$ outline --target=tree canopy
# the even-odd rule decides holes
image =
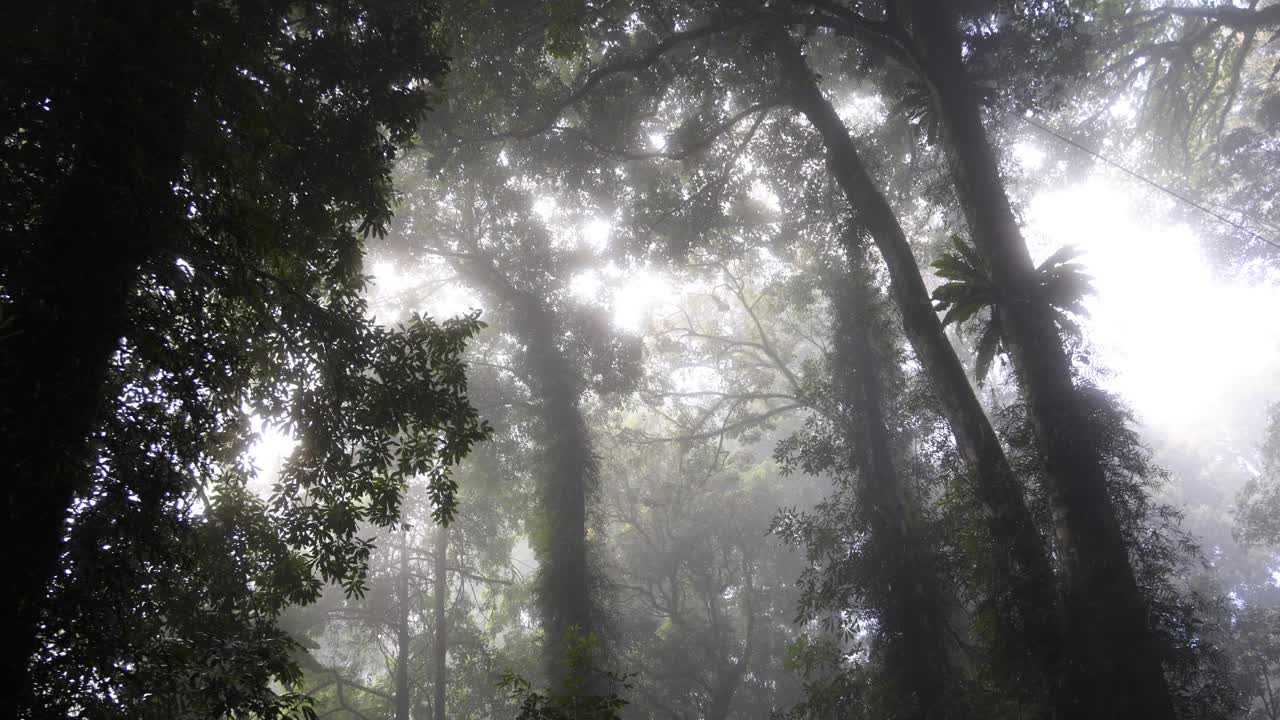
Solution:
[[[1244,359],[1257,382],[1231,391],[1222,370],[1171,379],[1161,405],[1131,391],[1137,375],[1169,372],[1131,360],[1140,325],[1166,329],[1171,355],[1222,357],[1280,345],[1273,323],[1280,221],[1275,218],[1280,3],[1165,0],[693,0],[288,0],[56,0],[15,8],[5,26],[0,195],[0,423],[10,547],[20,555],[7,605],[5,711],[16,717],[591,718],[1120,718],[1280,720],[1280,353]],[[1105,334],[1128,279],[1160,289],[1118,341]],[[1235,302],[1171,318],[1189,277]],[[1236,329],[1219,347],[1204,347],[1213,323]],[[1112,193],[1115,209],[1091,206],[1080,189]],[[1053,200],[1070,208],[1047,230],[1043,208]],[[1189,247],[1195,269],[1156,261]],[[1138,234],[1168,238],[1140,255]]]

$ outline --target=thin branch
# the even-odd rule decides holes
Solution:
[[[511,586],[515,584],[512,580],[497,578],[486,577],[462,568],[456,567],[449,567],[448,570],[460,576],[468,579],[486,584],[507,586]]]
[[[651,66],[673,49],[726,31],[743,24],[743,18],[719,23],[711,23],[688,31],[677,33],[659,42],[647,51],[635,57],[615,62],[591,72],[581,86],[553,106],[542,121],[525,128],[500,132],[486,137],[473,138],[472,141],[488,141],[508,139],[527,139],[541,134],[553,128],[561,113],[584,98],[601,83],[615,75],[639,72]]]
[[[674,442],[685,442],[706,439],[761,423],[772,417],[794,410],[806,408],[807,404],[799,403],[790,403],[721,427],[715,430],[696,433],[681,436],[661,437],[646,437],[627,440],[631,443],[641,445]]]
[[[1246,30],[1267,29],[1280,26],[1280,4],[1270,5],[1260,10],[1256,10],[1234,6],[1228,4],[1214,7],[1189,7],[1169,6],[1155,9],[1152,12],[1185,18],[1202,19],[1208,20],[1236,30]]]
[[[772,399],[799,400],[795,395],[784,393],[730,393],[719,391],[690,391],[688,392],[668,392],[652,393],[652,397],[670,398],[716,397],[737,400]]]
[[[760,113],[762,118],[765,112],[779,105],[778,101],[769,101],[756,103],[733,115],[716,125],[704,136],[689,142],[677,150],[657,150],[641,151],[612,147],[598,140],[580,128],[556,125],[547,129],[573,137],[603,153],[631,161],[656,159],[683,160],[712,145],[717,140],[753,114]],[[761,120],[758,116],[756,124]]]
[[[748,303],[745,294],[745,285],[725,267],[724,272],[736,285],[731,289],[749,316],[761,338],[760,344],[762,349],[777,368],[783,375],[797,396],[804,396],[803,386],[797,377],[780,357],[754,308],[755,304],[764,298],[764,294],[757,298],[756,302]]]

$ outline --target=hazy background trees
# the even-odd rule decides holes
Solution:
[[[1272,3],[793,0],[789,2],[355,2],[51,4],[23,9],[6,30],[4,248],[0,284],[10,547],[32,549],[15,574],[8,674],[19,716],[316,716],[346,718],[794,718],[1073,717],[1280,718],[1280,448],[1275,301],[1276,5]],[[1156,290],[1135,324],[1168,329],[1169,357],[1131,363],[1133,344],[1103,332],[1126,280]],[[1189,292],[1158,274],[1187,242],[1209,288],[1248,288],[1245,302],[1170,320]],[[1184,355],[1249,369],[1250,383],[1167,373]],[[1169,246],[1124,256],[1138,222],[1169,229]]]

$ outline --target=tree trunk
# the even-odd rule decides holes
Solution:
[[[967,467],[972,474],[987,528],[998,551],[989,560],[1005,585],[992,591],[1003,623],[1000,642],[1027,659],[1010,658],[1010,667],[1026,675],[1015,680],[1032,692],[1054,686],[1059,670],[1061,647],[1053,573],[1046,550],[1027,506],[1021,484],[1011,468],[998,439],[937,316],[910,245],[893,210],[872,179],[842,121],[825,97],[797,47],[787,38],[780,38],[776,48],[784,86],[791,90],[790,102],[810,121],[824,142],[831,171],[849,202],[859,223],[867,230],[889,270],[891,294],[901,316],[905,333],[931,384]]]
[[[435,631],[433,650],[433,714],[434,720],[445,720],[446,716],[447,663],[448,637],[447,610],[448,574],[447,561],[448,539],[448,527],[442,525],[437,528],[433,558],[433,608]]]
[[[730,716],[733,700],[742,678],[746,671],[746,659],[740,659],[726,667],[722,667],[716,676],[716,680],[710,697],[706,714],[707,720],[727,720]]]
[[[544,476],[541,486],[541,502],[546,534],[542,551],[539,588],[546,628],[546,647],[553,677],[565,678],[564,653],[573,637],[586,637],[594,631],[593,586],[587,539],[587,500],[595,485],[597,469],[586,424],[578,404],[580,395],[571,364],[556,345],[557,333],[546,310],[529,315],[541,315],[541,319],[520,324],[527,348],[526,360],[539,400],[543,449],[541,454]]]
[[[63,107],[64,121],[78,126],[71,170],[47,206],[19,267],[10,268],[5,280],[10,326],[0,348],[0,460],[6,469],[5,502],[8,547],[23,548],[24,557],[12,572],[6,601],[5,682],[14,684],[0,705],[0,715],[12,716],[30,701],[29,663],[37,647],[37,633],[49,583],[58,566],[70,504],[90,486],[93,461],[88,439],[107,407],[106,387],[110,360],[128,326],[128,303],[142,264],[177,241],[181,212],[170,185],[180,174],[185,109],[178,79],[186,49],[175,51],[186,3],[104,3],[104,17],[80,17],[73,20],[117,30],[87,47],[77,59],[83,64],[59,90],[81,110],[75,118]]]
[[[872,293],[857,266],[851,276],[842,278],[832,291],[837,325],[833,334],[833,381],[839,417],[844,424],[853,467],[857,473],[857,499],[870,531],[863,553],[875,569],[872,590],[885,666],[891,676],[891,685],[906,696],[897,710],[904,717],[922,718],[937,717],[944,710],[948,693],[959,674],[952,662],[951,634],[937,560],[924,544],[917,498],[900,473],[900,460],[885,418],[882,367],[871,337]],[[856,265],[861,255],[853,255],[850,260]]]
[[[588,499],[595,487],[598,470],[586,424],[579,405],[582,390],[575,366],[556,343],[563,333],[558,317],[544,299],[516,287],[473,245],[474,256],[456,267],[511,313],[511,329],[524,346],[524,376],[537,400],[538,438],[541,445],[539,477],[541,532],[535,533],[533,547],[540,563],[538,595],[544,622],[546,663],[553,683],[561,683],[569,677],[564,655],[570,639],[594,635],[596,616],[593,573],[588,553]]]
[[[400,563],[397,579],[397,603],[395,623],[396,635],[395,720],[410,720],[410,710],[412,702],[409,667],[411,658],[410,598],[409,537],[406,530],[401,536]]]
[[[742,586],[740,592],[744,627],[743,644],[738,659],[727,668],[723,667],[717,675],[706,716],[707,720],[727,720],[731,715],[734,699],[745,675],[752,664],[757,622],[752,564],[748,550],[743,544],[738,547],[741,556]]]
[[[975,245],[989,265],[999,314],[1044,459],[1058,545],[1064,572],[1072,716],[1093,718],[1118,717],[1173,718],[1172,702],[1148,623],[1148,613],[1130,565],[1121,529],[1108,495],[1104,468],[1047,300],[1040,294],[1036,272],[1005,192],[997,161],[983,126],[979,106],[963,64],[955,18],[928,2],[909,2],[914,55],[931,88],[946,147],[948,165]]]

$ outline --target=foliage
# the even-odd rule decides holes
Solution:
[[[1232,634],[1225,594],[1208,579],[1208,563],[1195,537],[1183,528],[1181,511],[1156,499],[1155,492],[1169,480],[1167,472],[1154,463],[1150,450],[1141,443],[1131,412],[1113,395],[1085,383],[1082,398],[1087,404],[1092,436],[1102,453],[1111,497],[1140,590],[1149,609],[1155,639],[1180,716],[1209,718],[1234,717],[1241,701],[1233,680],[1233,659],[1228,653]],[[1048,500],[1036,479],[1042,471],[1024,406],[1018,403],[1003,409],[999,416],[1002,433],[1010,443],[1014,465],[1029,483],[1031,504],[1046,535],[1052,526]]]
[[[813,720],[828,719],[850,720],[879,717],[873,668],[859,658],[859,653],[843,651],[841,642],[829,635],[817,634],[801,636],[788,646],[788,668],[804,678],[804,699],[778,716],[786,720]]]
[[[1276,678],[1280,669],[1280,607],[1247,607],[1237,619],[1236,629],[1239,640],[1240,689],[1250,704],[1246,720],[1274,720],[1280,713],[1280,688],[1276,684]]]
[[[624,437],[603,446],[608,462],[602,467],[611,481],[602,500],[611,553],[608,567],[620,640],[616,645],[617,663],[633,672],[632,709],[636,714],[672,714],[713,718],[764,718],[796,697],[796,680],[783,668],[786,644],[794,634],[795,577],[801,569],[801,557],[760,532],[781,503],[808,502],[812,483],[785,480],[765,454],[773,436],[766,434],[748,445],[729,442],[727,454],[718,451],[719,442],[711,439],[659,446],[629,444]],[[629,423],[661,423],[660,416],[628,412]]]
[[[997,307],[998,301],[984,261],[970,244],[958,236],[952,236],[953,250],[944,253],[933,263],[937,275],[945,280],[933,293],[936,310],[944,312],[943,325],[970,326],[970,333],[977,336],[975,356],[975,377],[982,383],[989,373],[993,358],[1006,354],[1004,333]],[[1087,316],[1082,300],[1092,292],[1091,279],[1081,264],[1073,261],[1079,251],[1069,246],[1057,250],[1037,267],[1039,289],[1054,311],[1054,318],[1060,331],[1076,338],[1080,337],[1081,329],[1071,316]]]
[[[499,683],[500,688],[507,691],[520,707],[516,720],[621,720],[621,710],[629,704],[625,697],[631,686],[630,676],[600,669],[593,664],[593,658],[599,657],[599,643],[593,634],[582,635],[571,629],[567,636],[564,651],[564,663],[568,670],[565,680],[556,688],[545,691],[535,690],[527,679],[509,671],[505,673]]]
[[[1257,236],[1274,238],[1278,217],[1273,198],[1280,155],[1276,141],[1280,58],[1274,41],[1280,18],[1274,3],[1220,4],[1187,4],[1148,0],[1103,0],[1095,3],[1085,28],[1094,39],[1088,74],[1076,84],[1059,117],[1077,137],[1086,137],[1112,159],[1118,159],[1200,205],[1230,219],[1227,223],[1184,202],[1172,208],[1171,215],[1198,225],[1211,248],[1210,259],[1229,272],[1270,264],[1274,249]]]
[[[1268,434],[1263,446],[1263,470],[1261,476],[1249,480],[1241,490],[1236,499],[1236,536],[1243,543],[1253,545],[1280,545],[1280,404],[1271,407]]]
[[[91,442],[87,453],[69,445],[60,450],[58,480],[70,479],[72,506],[57,509],[53,538],[63,541],[57,573],[41,605],[39,648],[32,672],[32,713],[126,716],[205,717],[293,708],[298,670],[290,655],[296,645],[274,622],[285,606],[312,601],[330,580],[357,596],[372,548],[363,528],[397,522],[401,490],[411,476],[428,479],[440,522],[453,515],[455,486],[447,471],[488,431],[467,400],[462,348],[481,326],[475,315],[444,322],[415,317],[394,330],[374,324],[362,294],[364,240],[383,233],[392,213],[391,164],[412,135],[447,67],[438,42],[438,7],[418,0],[266,3],[44,3],[28,6],[5,29],[6,64],[15,71],[3,90],[3,195],[0,229],[8,240],[0,258],[0,296],[16,333],[6,344],[5,375],[53,392],[81,376],[89,387],[55,424],[87,422]],[[269,488],[250,465],[254,419],[295,437],[297,447]],[[24,433],[43,433],[41,419],[55,410],[14,405],[6,409],[7,461],[16,461]],[[13,517],[15,533],[42,517],[39,505],[58,495],[42,476],[38,489],[13,482],[8,507],[33,510]],[[48,353],[79,364],[69,374]]]
[[[784,509],[770,528],[786,542],[803,548],[807,563],[799,579],[798,621],[821,625],[843,646],[860,645],[854,670],[867,682],[867,695],[860,699],[873,715],[893,711],[928,714],[943,706],[962,702],[959,692],[966,682],[952,661],[956,640],[965,632],[955,626],[948,607],[954,603],[952,585],[931,530],[931,514],[925,501],[935,484],[943,479],[931,441],[920,429],[929,427],[933,404],[910,395],[900,362],[895,362],[899,341],[885,318],[884,300],[873,291],[865,269],[827,278],[832,299],[832,351],[827,359],[825,387],[816,394],[827,399],[799,432],[779,443],[774,454],[786,472],[800,471],[830,477],[834,490],[808,513]]]
[[[963,82],[941,87],[917,73],[934,48],[913,43],[927,3],[505,0],[119,4],[62,1],[18,11],[39,32],[0,30],[16,72],[4,88],[0,230],[16,239],[0,251],[0,348],[6,386],[22,390],[45,357],[92,357],[63,342],[101,324],[102,407],[87,413],[84,477],[55,527],[66,541],[42,620],[35,691],[51,715],[188,717],[267,716],[605,718],[877,718],[943,713],[1000,719],[1054,714],[1032,644],[1047,640],[1008,599],[1026,575],[996,534],[1026,497],[1044,548],[1061,539],[1047,458],[1019,388],[989,369],[1012,346],[991,268],[955,229],[964,217],[948,167],[958,153],[1015,142],[1013,115],[1048,112],[1127,159],[1172,144],[1143,169],[1193,167],[1192,185],[1272,217],[1276,158],[1272,44],[1260,42],[1280,6],[1200,8],[1145,0],[962,0],[937,7],[954,16]],[[1123,405],[1079,376],[1087,444],[1099,448],[1109,494],[1181,718],[1275,717],[1274,555],[1258,549],[1248,579],[1224,532],[1198,543],[1165,493],[1171,486]],[[971,437],[984,408],[942,403],[969,383],[917,350],[920,327],[938,327],[922,284],[914,307],[899,292],[936,236],[950,237],[933,306],[969,340],[999,436]],[[801,51],[887,214],[851,210],[829,143],[778,76],[778,40]],[[1091,280],[1069,246],[1036,267],[1036,289],[1074,352]],[[1276,541],[1276,447],[1266,447],[1262,472],[1238,497],[1238,538],[1253,544]],[[279,473],[260,474],[248,464],[258,426],[283,429],[297,445]],[[374,323],[379,294],[406,310],[457,300],[486,309],[445,323],[400,311],[398,328]],[[956,145],[938,97],[947,90],[972,99],[976,143]],[[661,310],[642,328],[617,328],[608,309],[649,293]],[[40,437],[21,420],[59,415],[16,400],[5,416],[13,448]],[[897,259],[862,254],[864,237],[888,226],[906,249]],[[367,242],[395,281],[371,291],[362,276]],[[447,568],[428,558],[432,522],[449,521]],[[113,185],[74,195],[70,179],[123,167]],[[979,484],[1005,450],[1014,468],[1001,492]],[[1043,556],[1069,591],[1067,543]],[[117,314],[96,279],[124,289]],[[442,89],[446,42],[453,70]]]
[[[1241,542],[1248,544],[1280,545],[1280,484],[1270,478],[1264,479],[1251,479],[1240,492],[1237,499],[1238,537]]]
[[[463,341],[478,329],[474,318],[441,325],[419,318],[401,332],[370,327],[352,338],[347,353],[329,357],[344,371],[314,378],[303,368],[291,390],[285,372],[275,375],[290,394],[276,412],[287,411],[301,440],[266,500],[241,455],[250,444],[244,407],[231,407],[208,419],[172,410],[193,405],[197,397],[155,375],[153,385],[130,373],[130,403],[114,416],[102,443],[103,466],[91,500],[76,511],[64,562],[67,570],[54,584],[50,627],[75,627],[51,636],[37,666],[38,683],[51,700],[95,706],[91,699],[112,688],[111,707],[155,707],[157,712],[176,712],[198,698],[218,708],[252,708],[263,713],[276,702],[266,677],[291,685],[299,676],[289,656],[295,643],[275,627],[274,618],[288,605],[315,601],[325,581],[339,582],[353,596],[365,592],[364,574],[374,544],[361,533],[366,524],[391,525],[399,516],[400,493],[410,477],[430,478],[441,509],[450,507],[455,487],[447,471],[485,431],[464,399],[465,379],[459,357]],[[205,683],[227,682],[192,697],[188,676]],[[224,674],[207,672],[206,662],[229,668]],[[140,455],[135,449],[149,443],[156,451]],[[211,709],[197,704],[190,712],[196,715]]]
[[[500,664],[512,658],[492,640],[496,635],[512,633],[512,623],[500,612],[500,597],[520,581],[509,560],[515,521],[497,503],[513,501],[512,488],[485,473],[486,463],[476,461],[493,450],[493,443],[485,443],[455,471],[460,483],[459,496],[462,509],[447,528],[446,565],[442,578],[434,551],[440,529],[430,522],[431,503],[425,485],[410,484],[401,520],[406,526],[379,536],[367,578],[368,590],[360,597],[347,597],[334,587],[314,605],[295,608],[282,619],[282,626],[307,645],[304,691],[315,699],[317,713],[355,709],[368,715],[393,714],[399,700],[423,713],[434,710],[438,628],[443,621],[447,635],[445,694],[448,718],[473,718],[505,715],[510,709],[492,685]],[[437,616],[432,599],[442,581],[446,599],[443,616]],[[402,663],[407,684],[400,685]]]

